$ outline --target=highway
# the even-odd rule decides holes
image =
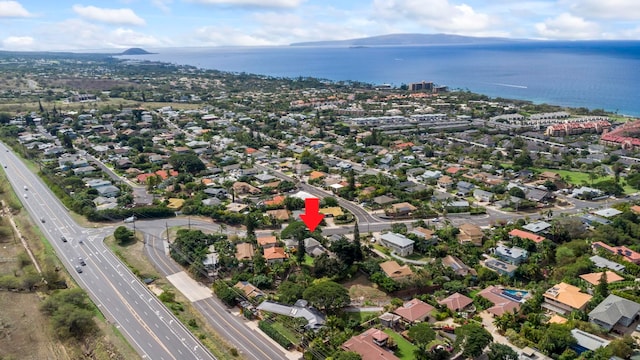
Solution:
[[[113,227],[91,229],[82,227],[73,221],[68,211],[34,173],[30,171],[24,163],[3,144],[0,144],[0,161],[12,186],[36,224],[51,243],[61,261],[75,280],[89,295],[110,323],[114,325],[121,332],[143,359],[175,360],[188,359],[216,359],[179,321],[157,298],[104,244],[102,240],[113,232]],[[87,266],[81,266],[79,258],[83,258]],[[65,237],[68,241],[63,243],[61,236]],[[78,272],[77,267],[83,271]]]
[[[274,360],[287,360],[287,356],[279,347],[272,344],[262,335],[249,327],[243,317],[234,315],[230,312],[229,307],[224,305],[215,295],[192,303],[201,313],[216,332],[222,336],[240,352],[245,358],[259,360],[267,359]],[[157,220],[136,221],[136,230],[145,234],[145,252],[147,256],[154,265],[165,277],[185,270],[166,254],[165,240],[166,236],[165,231],[167,227],[189,227],[194,229],[198,228],[203,230],[216,231],[220,230],[219,226],[213,223],[194,219],[177,218]]]

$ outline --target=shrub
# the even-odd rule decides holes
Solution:
[[[283,335],[279,332],[268,322],[263,320],[259,322],[259,327],[263,332],[274,340],[286,349],[289,349],[293,344]]]

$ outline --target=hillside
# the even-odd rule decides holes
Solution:
[[[303,42],[290,44],[290,46],[351,46],[355,47],[378,46],[419,45],[437,45],[460,44],[475,44],[502,43],[518,41],[524,41],[521,39],[515,39],[491,37],[474,37],[444,34],[391,34],[387,35],[383,35],[363,38],[329,41]]]

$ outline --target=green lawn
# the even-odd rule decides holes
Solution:
[[[406,360],[410,360],[415,359],[414,351],[417,347],[411,343],[399,334],[390,329],[385,329],[384,332],[394,339],[397,345],[397,349],[394,354],[401,359]]]
[[[314,258],[307,254],[305,254],[304,263],[304,264],[309,266],[313,266],[314,262]]]
[[[541,168],[531,168],[531,170],[542,172],[546,171],[556,173],[562,176],[563,179],[574,185],[583,185],[584,182],[591,185],[591,180],[588,172],[575,171],[555,169]],[[592,181],[595,183],[599,182],[599,181],[612,179],[612,176],[607,176],[603,177],[597,177]]]
[[[286,327],[281,323],[275,321],[272,325],[274,329],[275,329],[281,334],[294,344],[299,344],[301,339],[300,339],[294,331]]]
[[[377,317],[380,313],[378,312],[348,312],[347,314],[347,318],[350,319],[354,320],[361,324],[372,319]]]
[[[585,183],[591,187],[592,181],[589,177],[589,173],[585,172],[565,170],[542,168],[531,168],[531,170],[542,172],[547,171],[557,173],[570,183],[577,186],[581,186]],[[602,177],[597,177],[593,180],[593,184],[597,183],[604,180],[612,180],[614,176],[609,175]],[[638,191],[625,183],[623,187],[625,194],[630,194],[634,193]]]

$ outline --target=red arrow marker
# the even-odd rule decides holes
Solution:
[[[301,214],[300,217],[305,224],[312,233],[324,218],[324,214],[319,213],[319,198],[306,198],[305,201],[305,214]]]

